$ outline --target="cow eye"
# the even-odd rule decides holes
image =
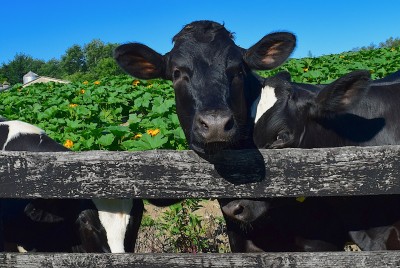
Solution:
[[[177,69],[176,68],[173,72],[173,78],[174,80],[179,79],[181,75],[181,71]]]
[[[289,140],[289,133],[287,132],[282,132],[278,134],[276,138],[277,141],[281,141],[285,142]]]
[[[239,71],[235,73],[235,77],[242,77],[243,75],[243,71]]]

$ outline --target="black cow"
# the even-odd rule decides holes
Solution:
[[[171,80],[175,91],[176,108],[178,117],[190,147],[200,155],[207,155],[216,153],[223,149],[254,148],[252,137],[254,122],[252,107],[260,93],[262,82],[260,77],[253,73],[252,69],[261,70],[272,69],[282,64],[289,56],[294,49],[296,40],[293,34],[285,32],[273,33],[265,36],[249,49],[244,49],[234,44],[233,35],[223,25],[210,21],[195,21],[185,26],[173,39],[174,45],[171,51],[163,55],[142,44],[132,43],[119,46],[114,52],[114,56],[119,65],[132,76],[143,79],[161,78]],[[232,245],[241,232],[240,230],[230,230],[230,222],[227,218],[228,235]]]
[[[4,233],[4,240],[8,243],[14,243],[20,246],[20,249],[31,251],[66,252],[133,252],[143,211],[143,200],[101,200],[45,199],[17,200],[3,199],[2,204],[2,214]],[[0,118],[0,149],[10,151],[57,152],[69,151],[68,149],[48,137],[43,130],[24,122],[18,121],[8,121]]]
[[[266,79],[260,100],[258,114],[254,134],[255,143],[260,148],[275,148],[298,147],[302,148],[333,147],[351,145],[371,145],[398,144],[400,138],[396,118],[399,111],[395,102],[400,93],[398,78],[398,72],[386,78],[375,80],[370,87],[369,71],[357,71],[346,75],[329,85],[313,85],[290,82],[288,74],[282,74]],[[263,237],[270,236],[274,237],[277,232],[270,225],[286,229],[291,240],[280,247],[282,250],[293,248],[306,251],[310,250],[315,251],[327,249],[318,238],[337,247],[351,238],[364,250],[389,249],[398,249],[400,244],[399,239],[395,240],[398,225],[386,226],[398,221],[400,213],[396,204],[400,204],[400,197],[396,195],[383,195],[381,196],[308,198],[294,209],[296,212],[304,210],[313,211],[307,218],[298,218],[292,210],[279,199],[245,200],[236,200],[224,206],[223,210],[233,219],[245,225],[252,224],[257,231],[248,232],[242,239],[248,244],[253,244],[264,250],[271,250],[271,245],[266,245]],[[284,225],[284,220],[272,215],[266,220],[270,207],[280,207],[281,211],[291,211],[286,217],[292,220],[292,225]],[[311,234],[307,232],[314,221],[315,215],[320,215],[328,210],[330,215],[319,218],[319,223],[312,233],[314,240],[310,240]],[[338,233],[336,241],[324,235],[326,231]],[[326,222],[336,223],[327,229]],[[251,252],[255,246],[242,249]],[[266,214],[261,217],[260,211]],[[302,240],[295,239],[302,236]],[[264,236],[258,236],[263,232]]]
[[[259,77],[253,73],[251,69],[265,70],[277,67],[286,60],[294,48],[295,44],[295,36],[289,33],[283,32],[273,33],[265,36],[249,49],[240,48],[234,42],[232,33],[226,30],[223,25],[210,21],[197,21],[187,25],[173,38],[174,46],[171,51],[163,55],[142,44],[132,43],[119,46],[115,51],[114,56],[119,65],[132,76],[143,79],[162,78],[172,80],[175,91],[176,108],[179,119],[191,149],[199,153],[211,153],[225,148],[234,149],[248,146],[252,139],[253,122],[250,108],[259,94],[262,84]]]
[[[344,228],[341,224],[334,212],[329,209],[329,205],[322,200],[315,198],[298,199],[292,198],[266,198],[264,199],[240,199],[227,202],[222,208],[224,215],[234,222],[231,227],[241,230],[232,242],[234,251],[239,252],[279,252],[302,251],[335,251],[340,250],[349,238]]]

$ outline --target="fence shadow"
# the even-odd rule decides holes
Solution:
[[[199,155],[204,159],[214,165],[215,169],[220,176],[225,179],[231,183],[236,184],[242,184],[258,182],[268,179],[266,176],[266,171],[265,162],[263,156],[258,149],[249,149],[247,150],[232,150],[222,151],[216,154],[210,155]]]

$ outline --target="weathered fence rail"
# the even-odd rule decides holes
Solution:
[[[162,150],[139,152],[114,152],[98,151],[71,153],[0,152],[0,198],[13,198],[125,198],[129,197],[142,198],[235,198],[290,196],[363,195],[400,194],[400,146],[383,146],[381,147],[352,147],[308,150],[300,149],[231,151],[217,156],[210,156],[205,160],[191,151],[174,151]],[[386,252],[290,253],[230,254],[42,254],[24,254],[0,253],[0,267],[318,267],[400,267],[400,250]]]

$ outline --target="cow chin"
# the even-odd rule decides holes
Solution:
[[[190,145],[190,149],[194,150],[196,153],[200,154],[213,155],[218,153],[227,148],[229,148],[230,144],[231,143],[227,142],[222,141],[220,142],[213,142],[204,144],[198,143],[193,143],[193,141]]]

